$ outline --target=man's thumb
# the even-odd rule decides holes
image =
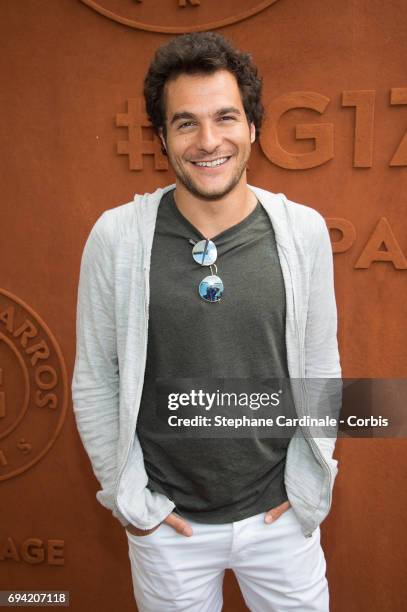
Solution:
[[[176,531],[182,535],[186,536],[190,536],[193,534],[192,527],[185,521],[173,513],[171,513],[165,520],[166,523],[173,527]]]

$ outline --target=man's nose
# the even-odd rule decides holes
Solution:
[[[207,152],[212,152],[218,148],[222,141],[220,131],[217,126],[210,123],[201,124],[198,134],[197,146],[198,148]]]

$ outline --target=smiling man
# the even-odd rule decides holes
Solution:
[[[260,436],[255,426],[240,437],[225,430],[222,436],[206,435],[215,409],[198,411],[196,432],[166,426],[159,400],[163,389],[199,398],[201,382],[240,380],[339,378],[341,374],[336,334],[337,328],[331,245],[324,220],[314,209],[288,200],[285,196],[248,185],[246,171],[252,145],[260,132],[263,116],[261,80],[249,54],[237,50],[226,39],[212,32],[181,35],[158,49],[145,78],[144,91],[147,112],[176,176],[176,184],[136,197],[132,202],[106,211],[94,224],[83,251],[78,297],[77,348],[72,390],[77,426],[102,488],[96,496],[126,527],[135,597],[140,612],[185,611],[216,612],[222,609],[222,581],[226,567],[234,571],[250,611],[329,612],[325,557],[320,544],[320,524],[330,510],[337,461],[333,459],[334,439]],[[180,416],[180,422],[193,422],[192,411]],[[218,414],[234,417],[226,408]]]
[[[249,125],[243,106],[236,78],[228,70],[220,69],[213,74],[181,74],[174,80],[167,82],[164,93],[168,126],[162,126],[160,132],[164,147],[178,179],[176,193],[179,200],[190,200],[191,194],[207,208],[207,201],[218,202],[213,208],[212,217],[220,209],[219,201],[229,195],[229,200],[239,198],[245,200],[250,199],[252,207],[256,201],[255,196],[248,190],[245,178],[247,162],[250,156],[251,144],[255,139],[255,127],[253,123]],[[238,205],[239,214],[247,212]]]

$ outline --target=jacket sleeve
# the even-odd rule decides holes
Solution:
[[[339,420],[342,397],[342,386],[340,361],[337,338],[337,311],[334,284],[333,255],[329,232],[323,217],[317,212],[316,223],[316,231],[313,236],[314,246],[314,257],[310,280],[310,285],[305,334],[305,374],[308,391],[312,399],[313,410],[317,411],[319,416],[329,416]],[[332,458],[335,445],[337,428],[325,430],[328,435],[319,439],[319,445],[326,458],[335,464],[338,462]]]
[[[115,492],[117,473],[117,449],[119,430],[119,370],[116,343],[113,272],[113,258],[103,232],[103,214],[95,223],[86,241],[81,260],[77,301],[76,324],[76,352],[72,384],[72,392],[73,408],[80,437],[91,462],[93,471],[102,488],[96,495],[97,500],[104,506],[112,511],[114,516],[125,526],[128,522],[115,505]]]

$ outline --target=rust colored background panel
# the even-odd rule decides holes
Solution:
[[[405,307],[406,300],[407,110],[407,7],[404,0],[307,0],[245,1],[187,0],[41,0],[2,0],[0,8],[1,64],[1,140],[0,427],[0,589],[70,590],[70,610],[135,610],[125,532],[94,498],[98,487],[75,426],[69,391],[75,353],[76,294],[81,253],[91,226],[103,211],[131,200],[135,193],[150,191],[175,179],[153,136],[141,105],[142,80],[155,49],[178,31],[205,29],[209,23],[241,48],[251,52],[264,78],[265,125],[259,142],[253,146],[248,181],[320,210],[330,227],[334,251],[341,359],[344,378],[407,378]],[[398,612],[405,609],[407,548],[405,525],[407,444],[405,439],[348,439],[339,440],[334,453],[340,465],[331,513],[321,528],[328,569],[332,612]],[[225,580],[225,611],[246,609],[232,573]]]

